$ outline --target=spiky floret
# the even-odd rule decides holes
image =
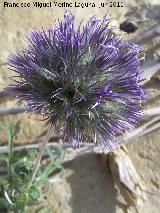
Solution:
[[[116,143],[116,136],[133,127],[139,120],[141,116],[141,101],[144,97],[144,92],[143,88],[139,83],[141,73],[139,56],[140,50],[137,46],[126,41],[113,34],[112,29],[109,25],[110,20],[106,14],[102,20],[98,20],[96,16],[92,16],[86,25],[82,26],[82,21],[77,28],[75,25],[75,16],[67,11],[64,16],[64,21],[58,20],[53,29],[39,31],[34,29],[28,38],[27,47],[19,54],[12,55],[9,59],[9,63],[12,69],[17,73],[17,77],[13,78],[16,83],[6,88],[6,91],[14,94],[17,98],[26,100],[28,108],[37,114],[43,114],[49,124],[55,124],[63,129],[64,135],[64,140],[67,140],[69,145],[77,146],[82,139],[92,138],[95,143],[99,139],[105,147],[112,148]]]

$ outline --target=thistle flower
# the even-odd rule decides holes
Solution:
[[[70,12],[66,12],[63,21],[57,20],[55,27],[40,31],[33,29],[27,40],[27,48],[20,53],[10,56],[9,61],[10,68],[18,74],[12,78],[15,83],[6,88],[6,91],[15,95],[19,99],[27,100],[27,106],[33,113],[42,114],[44,119],[47,123],[63,129],[64,139],[71,146],[78,146],[81,140],[92,140],[95,144],[99,140],[104,147],[111,149],[117,144],[117,136],[136,125],[141,117],[141,101],[144,97],[144,90],[140,83],[140,51],[139,47],[120,38],[112,32],[112,28],[109,25],[110,20],[106,14],[101,21],[95,16],[91,17],[86,25],[82,26],[82,21],[76,28],[75,23],[75,16]]]

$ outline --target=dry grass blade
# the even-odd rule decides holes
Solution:
[[[160,31],[160,24],[157,24],[151,28],[150,27],[147,31],[143,32],[144,33],[140,35],[133,39],[134,42],[137,43],[143,43],[147,40],[150,40],[157,35],[159,35]]]
[[[148,117],[153,116],[160,115],[160,107],[157,107],[153,108],[147,109],[143,111],[144,117]]]
[[[143,84],[147,83],[160,69],[160,63],[156,62],[154,62],[151,64],[146,63],[145,65],[146,66],[142,68],[143,72],[141,78],[141,79],[145,79],[145,81],[143,81]]]
[[[137,128],[136,129],[124,134],[121,138],[121,141],[128,141],[130,139],[136,138],[142,136],[151,132],[154,130],[158,129],[160,126],[160,116],[159,116],[157,117],[156,117],[140,126]]]
[[[18,107],[8,108],[1,108],[0,111],[0,116],[2,116],[10,114],[14,114],[23,113],[29,110],[25,109],[27,108],[23,106],[16,106]]]

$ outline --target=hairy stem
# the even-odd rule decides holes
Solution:
[[[38,170],[39,169],[41,160],[46,147],[50,137],[51,133],[51,128],[50,126],[47,132],[41,145],[40,150],[37,157],[33,170],[31,178],[31,182],[30,180],[28,187],[30,188],[31,187],[34,180],[37,174]]]

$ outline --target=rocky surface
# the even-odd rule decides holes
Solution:
[[[52,212],[71,213],[123,213],[128,212],[133,213],[137,211],[133,208],[128,209],[123,197],[119,194],[112,177],[108,170],[103,168],[99,155],[92,153],[90,154],[85,154],[68,163],[65,166],[65,170],[64,177],[58,181],[54,182],[45,203],[52,203],[55,207]],[[0,3],[0,36],[1,40],[0,51],[0,90],[10,82],[8,77],[12,75],[11,71],[7,69],[6,61],[9,54],[17,50],[20,50],[24,45],[23,41],[27,33],[33,28],[39,29],[51,26],[53,25],[55,19],[63,16],[64,8],[3,8],[3,0]],[[129,142],[127,146],[130,152],[130,156],[138,172],[142,178],[144,183],[147,187],[146,192],[147,200],[144,205],[144,206],[138,209],[139,213],[160,213],[160,145],[159,141],[160,135],[160,130],[157,131],[145,136]],[[133,34],[135,35],[124,36],[129,39],[136,36],[151,25],[152,25],[152,22],[142,22],[147,18],[152,18],[160,14],[160,0],[153,0],[152,2],[148,0],[140,1],[132,0],[128,0],[123,3],[124,7],[120,8],[109,8],[112,18],[116,20],[111,22],[117,27],[123,21],[129,18],[135,21],[142,21],[138,25],[138,30]],[[19,121],[25,132],[20,132],[16,142],[25,143],[32,140],[41,134],[42,122],[39,122],[32,118],[28,119],[26,114],[14,116],[2,117],[0,119],[1,122],[15,119]],[[108,8],[70,8],[79,20],[82,18],[85,20],[92,15],[97,14],[101,18]],[[156,38],[151,41],[146,43],[144,46],[151,47],[159,42],[159,38]],[[16,103],[12,100],[5,102],[1,102],[1,106],[12,106]],[[26,3],[32,3],[32,0],[25,0]],[[108,1],[103,0],[102,3],[107,3]],[[1,138],[1,143],[6,139]],[[65,2],[61,0],[57,2]],[[23,1],[16,1],[19,2],[25,2]]]

